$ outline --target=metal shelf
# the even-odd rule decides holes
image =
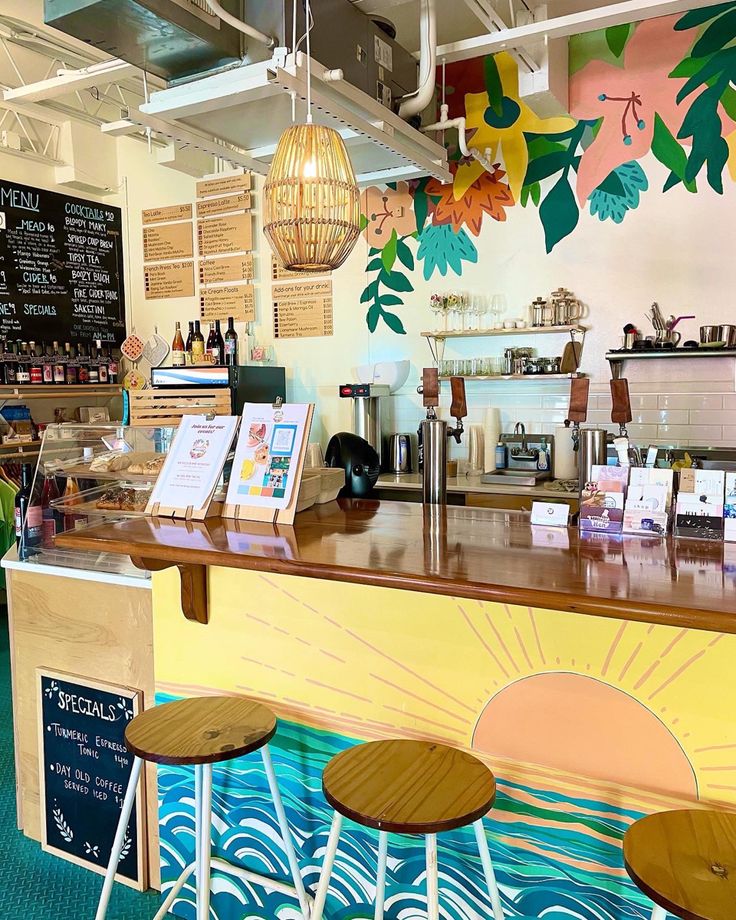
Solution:
[[[500,381],[519,380],[530,381],[563,380],[584,377],[585,374],[576,372],[568,374],[559,373],[555,374],[521,374],[480,376],[470,375],[463,378],[466,382],[471,381]],[[453,379],[449,376],[440,376],[439,380],[448,380]]]
[[[469,338],[539,334],[562,333],[569,333],[573,332],[584,333],[587,328],[577,324],[572,325],[552,326],[532,326],[520,328],[507,329],[461,330],[435,331],[422,332],[421,337],[438,339],[459,338]]]
[[[57,398],[63,396],[71,398],[78,398],[83,396],[111,398],[123,392],[120,384],[85,384],[81,385],[49,384],[36,384],[34,385],[0,385],[0,401],[39,399]]]
[[[670,350],[656,350],[652,349],[633,352],[608,352],[605,356],[608,361],[612,363],[622,362],[628,360],[639,360],[693,358],[736,357],[736,349],[732,348],[678,348]]]

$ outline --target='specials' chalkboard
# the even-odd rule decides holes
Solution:
[[[139,695],[137,691],[45,670],[39,670],[40,753],[42,840],[44,849],[103,873],[108,862],[133,761],[124,744],[125,727],[138,711]],[[139,793],[130,821],[118,870],[118,880],[143,889],[142,797]]]
[[[111,206],[0,180],[0,335],[13,339],[49,343],[100,340],[119,345],[125,339],[125,315],[121,210]]]

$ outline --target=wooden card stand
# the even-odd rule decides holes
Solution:
[[[314,412],[314,404],[308,404],[303,438],[300,447],[295,470],[295,481],[288,505],[283,509],[276,509],[260,508],[237,504],[224,504],[221,512],[222,517],[242,521],[253,521],[290,526],[294,523],[309,439]]]

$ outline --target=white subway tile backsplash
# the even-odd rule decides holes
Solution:
[[[736,409],[736,394],[727,394],[723,396],[723,404],[725,409],[730,410]]]
[[[690,424],[711,424],[736,425],[736,408],[732,410],[691,410],[689,414],[689,420]]]
[[[718,410],[723,408],[724,395],[718,394],[712,394],[704,395],[692,393],[690,394],[666,394],[658,396],[658,404],[660,409],[687,409],[693,411]]]
[[[658,436],[658,427],[655,423],[650,425],[644,424],[632,424],[627,425],[628,434],[630,438],[635,441],[656,440]]]
[[[736,425],[724,425],[722,431],[722,436],[723,440],[731,446],[736,446]]]
[[[723,427],[714,425],[710,426],[700,425],[696,426],[690,425],[660,425],[658,428],[658,437],[668,441],[676,441],[681,438],[689,439],[692,443],[696,441],[701,444],[706,445],[715,440],[721,440],[723,436]]]

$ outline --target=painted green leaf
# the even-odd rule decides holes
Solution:
[[[614,169],[603,181],[597,188],[606,194],[623,198],[627,194],[622,181]]]
[[[527,184],[538,182],[551,176],[568,166],[569,158],[568,150],[564,150],[548,154],[531,161],[528,166],[524,182]]]
[[[688,79],[678,92],[676,102],[680,103],[695,90],[721,74],[736,69],[736,48],[732,48],[714,54],[703,60],[702,64],[698,71]]]
[[[544,227],[546,252],[550,253],[556,244],[571,233],[577,225],[579,218],[579,212],[574,193],[566,177],[562,176],[552,188],[542,201],[539,210],[540,218]]]
[[[373,299],[377,295],[378,289],[378,281],[372,281],[364,290],[361,295],[360,302],[365,303]]]
[[[691,56],[695,58],[702,57],[725,48],[736,36],[736,8],[732,8],[709,25],[692,48]]]
[[[371,333],[375,332],[382,311],[380,305],[376,302],[371,305],[366,315],[366,323]]]
[[[731,120],[736,121],[736,91],[730,84],[724,91],[721,97],[721,105],[728,116]]]
[[[397,241],[397,255],[400,261],[409,271],[413,271],[414,267],[414,257],[412,252],[408,245],[401,239]]]
[[[394,306],[403,305],[404,302],[401,298],[394,294],[383,294],[378,297],[378,300],[382,306]]]
[[[563,151],[567,149],[563,144],[549,141],[547,137],[543,135],[536,135],[529,139],[527,145],[529,159],[535,159],[549,153]]]
[[[728,2],[708,7],[697,9],[688,12],[676,23],[674,27],[676,31],[682,31],[697,27],[732,9],[734,4]]]
[[[417,231],[421,232],[425,224],[428,212],[428,197],[426,193],[426,189],[429,179],[425,177],[419,183],[413,195],[413,200]]]
[[[538,207],[541,199],[541,187],[539,183],[534,183],[531,187],[531,195],[532,201],[536,207]]]
[[[526,207],[530,200],[534,206],[538,206],[539,204],[541,193],[541,188],[540,183],[534,182],[533,184],[522,186],[521,199],[520,204],[524,207]]]
[[[606,42],[610,51],[616,58],[620,57],[625,47],[630,35],[632,27],[629,23],[612,26],[606,29],[605,34]]]
[[[367,264],[366,268],[366,272],[369,272],[379,270],[383,265],[381,258],[374,258]]]
[[[671,171],[679,180],[684,179],[687,156],[684,150],[674,137],[659,115],[655,113],[653,136],[651,150],[656,159]],[[670,187],[666,185],[663,191]]]
[[[379,282],[392,290],[400,292],[409,292],[413,291],[413,287],[407,277],[402,272],[394,271],[388,273],[383,270],[379,276]]]
[[[696,74],[703,66],[705,62],[705,58],[696,58],[687,57],[677,64],[675,68],[667,75],[671,78],[689,78]]]
[[[391,237],[384,246],[381,253],[381,260],[384,268],[387,273],[390,273],[396,260],[397,250],[397,233],[395,227],[391,233]]]
[[[705,164],[708,183],[719,194],[723,193],[722,173],[729,156],[728,144],[722,136],[722,126],[718,110],[721,94],[728,84],[728,75],[726,74],[696,98],[691,105],[684,119],[677,139],[692,138],[692,145],[685,169],[684,181],[693,181]]]
[[[365,230],[369,223],[368,219],[365,214],[361,214],[359,224],[360,230],[361,232]]]
[[[374,247],[371,246],[368,252],[369,256],[373,256],[378,254],[382,251],[381,250],[380,248]]]
[[[491,53],[484,58],[484,71],[485,85],[491,107],[499,117],[502,113],[503,97],[503,89],[501,80],[497,65],[494,57]]]
[[[530,186],[523,185],[521,191],[520,198],[520,202],[521,207],[525,208],[527,204],[529,198],[529,194]]]
[[[382,318],[392,331],[398,334],[405,335],[406,331],[400,318],[396,314],[382,310]]]

